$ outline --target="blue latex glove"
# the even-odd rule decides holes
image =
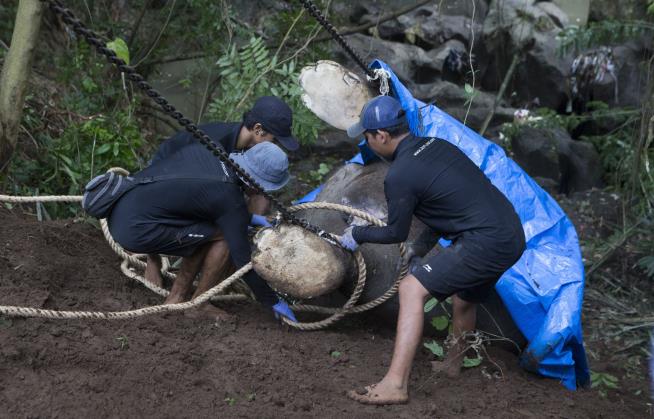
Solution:
[[[345,229],[343,235],[338,237],[339,243],[345,248],[351,251],[355,251],[359,245],[353,237],[352,232],[353,226],[349,226],[349,227]]]
[[[288,319],[294,322],[298,322],[294,315],[293,311],[291,309],[285,301],[279,298],[279,302],[272,306],[274,317],[280,320],[280,316]]]
[[[255,226],[268,227],[272,227],[272,224],[267,220],[265,216],[260,215],[256,214],[252,214],[250,222],[250,225]]]

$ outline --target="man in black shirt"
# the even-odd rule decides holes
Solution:
[[[441,302],[452,295],[453,307],[453,337],[455,344],[450,348],[446,362],[448,375],[458,375],[465,350],[465,334],[474,330],[476,321],[476,304],[484,300],[502,274],[520,258],[525,247],[524,232],[519,218],[510,202],[466,155],[449,142],[436,138],[419,138],[410,134],[404,113],[398,101],[388,96],[380,96],[368,102],[362,111],[360,121],[347,131],[352,138],[364,135],[370,148],[379,156],[391,162],[384,184],[388,208],[388,221],[385,227],[348,227],[339,241],[352,251],[361,243],[395,243],[407,240],[413,214],[424,223],[433,237],[441,236],[451,240],[452,244],[432,257],[412,265],[409,275],[402,279],[399,288],[400,307],[394,353],[390,368],[382,381],[361,391],[352,391],[347,394],[359,402],[372,404],[394,404],[408,402],[408,379],[414,355],[422,335],[424,317],[423,306],[430,294]]]

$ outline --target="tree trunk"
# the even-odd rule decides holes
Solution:
[[[44,6],[39,0],[20,0],[18,7],[10,48],[5,59],[0,78],[0,173],[7,167],[16,145],[26,91],[26,87],[37,42]]]

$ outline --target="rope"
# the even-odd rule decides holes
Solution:
[[[228,287],[238,284],[238,280],[253,267],[250,262],[221,283],[189,302],[174,304],[152,306],[134,310],[113,312],[71,311],[62,311],[13,306],[0,306],[0,313],[9,316],[46,318],[55,319],[89,319],[122,320],[165,312],[180,311],[190,309],[210,300],[230,301],[248,299],[245,294],[222,294]],[[384,303],[396,293],[401,279],[407,274],[406,251],[404,244],[400,244],[400,252],[403,262],[399,275],[391,288],[374,300],[362,305],[355,305],[365,287],[367,272],[365,262],[360,251],[355,251],[354,255],[358,270],[358,278],[353,292],[343,307],[338,308],[299,304],[291,305],[292,309],[299,312],[310,312],[331,315],[324,320],[313,322],[293,322],[283,317],[283,321],[292,327],[301,330],[317,330],[330,326],[348,314],[364,312]],[[99,220],[103,234],[110,246],[123,260],[120,269],[128,278],[136,280],[159,295],[165,296],[170,292],[149,282],[129,268],[130,263],[144,269],[146,264],[140,259],[145,255],[131,254],[125,251],[111,236],[106,219]],[[321,209],[339,211],[358,217],[377,226],[385,226],[384,222],[373,216],[360,210],[338,204],[318,202],[297,205],[289,208],[291,212],[312,209]],[[45,196],[23,197],[0,195],[0,202],[30,203],[35,202],[81,202],[82,196]],[[172,279],[176,276],[166,269],[162,269],[162,273]]]

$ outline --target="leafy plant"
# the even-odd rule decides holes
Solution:
[[[334,350],[334,352],[333,350],[330,354],[330,356],[333,358],[337,358],[341,357],[342,353],[339,351]]]
[[[234,406],[236,403],[236,399],[232,397],[227,397],[223,400],[230,406]]]
[[[299,75],[296,59],[280,64],[275,56],[271,56],[262,38],[253,36],[246,45],[239,50],[234,44],[216,63],[220,80],[216,96],[208,106],[207,118],[218,120],[237,120],[253,104],[257,97],[268,95],[275,95],[284,100],[293,110],[293,133],[301,142],[306,144],[314,141],[322,124],[302,103],[301,98],[302,91],[297,82]],[[251,92],[248,96],[244,97],[245,92]]]
[[[617,43],[636,38],[643,35],[647,34],[651,35],[654,31],[654,26],[652,23],[643,21],[633,21],[629,22],[610,20],[603,20],[596,22],[591,22],[586,26],[582,27],[574,25],[569,26],[562,30],[557,36],[560,54],[564,55],[571,51],[576,54],[584,50],[602,45],[608,45]]]
[[[442,346],[434,340],[430,341],[432,342],[427,343],[427,342],[423,343],[424,347],[425,347],[430,350],[433,354],[439,358],[442,358],[444,355],[444,350]]]
[[[466,368],[471,368],[476,367],[480,365],[483,359],[482,355],[476,354],[478,355],[474,358],[464,357],[463,362],[463,367]]]
[[[448,329],[448,328],[450,324],[450,320],[448,316],[442,315],[444,316],[433,317],[431,320],[431,324],[436,330],[441,331]]]
[[[600,394],[604,397],[606,396],[609,389],[618,389],[618,378],[612,375],[607,373],[595,372],[591,371],[591,388],[596,388]]]

